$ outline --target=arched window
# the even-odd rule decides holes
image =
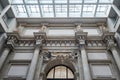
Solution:
[[[52,79],[57,80],[73,80],[74,78],[73,72],[67,67],[65,66],[57,66],[53,68],[49,71],[49,72],[47,76],[47,80],[54,80]]]

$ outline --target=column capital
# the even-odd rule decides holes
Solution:
[[[110,49],[116,46],[115,42],[113,41],[115,40],[114,37],[115,33],[113,32],[104,32],[103,35],[103,39],[106,43],[107,44],[107,48]]]
[[[7,33],[7,46],[10,48],[14,48],[17,43],[19,40],[18,41],[19,37],[19,34],[17,33]]]
[[[75,35],[75,37],[80,46],[81,47],[85,46],[85,42],[87,39],[87,32],[76,32]]]
[[[36,43],[36,47],[41,47],[43,43],[46,39],[46,33],[44,32],[36,32],[38,33],[34,33],[34,35]]]

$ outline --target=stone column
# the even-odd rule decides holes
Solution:
[[[112,53],[114,59],[116,63],[119,70],[120,72],[120,56],[115,46],[115,44],[113,40],[111,41],[112,40],[108,40],[107,44],[108,42],[108,48]]]
[[[36,46],[35,50],[34,51],[33,57],[31,63],[28,73],[26,80],[33,80],[34,78],[34,76],[37,64],[39,56],[40,51],[40,47]]]
[[[120,72],[120,56],[117,50],[116,49],[116,43],[114,41],[114,37],[115,33],[113,32],[104,32],[103,37],[103,38],[106,43],[108,50],[110,50],[112,53],[114,59],[116,63],[119,70]]]
[[[18,40],[17,39],[15,35],[17,34],[12,34],[8,33],[7,36],[10,38],[6,40],[8,41],[7,42],[5,46],[7,46],[3,51],[1,56],[0,59],[0,69],[1,69],[4,63],[8,56],[10,52],[10,50],[14,49],[14,47],[16,43],[14,43]],[[5,37],[5,35],[2,36]],[[4,47],[3,45],[2,47]],[[4,39],[4,38],[3,37],[3,39]]]
[[[36,41],[36,47],[35,48],[34,54],[31,63],[26,80],[33,80],[34,79],[35,72],[37,68],[36,67],[38,63],[38,59],[40,55],[39,55],[42,48],[43,41],[45,40],[45,36],[47,35],[43,32],[41,34],[39,31],[38,33],[34,33],[34,36]],[[42,62],[41,63],[42,63]],[[42,64],[41,64],[42,65]],[[38,72],[38,71],[37,72]]]
[[[82,69],[81,71],[82,67],[81,62],[80,56],[81,57],[80,53],[78,53],[78,64],[79,76],[77,80],[83,80],[83,78],[82,74],[79,73],[82,73]]]
[[[3,52],[1,50],[3,46],[4,42],[5,44],[5,40],[6,38],[5,33],[2,33],[0,36],[0,52]]]
[[[42,67],[43,61],[43,55],[41,55],[39,60],[37,73],[36,74],[36,79],[34,80],[43,80],[40,78],[41,74]]]
[[[81,46],[80,44],[81,55],[83,68],[84,80],[92,80],[91,77],[91,75],[88,62],[87,54],[85,49],[85,45],[83,43]]]
[[[10,49],[9,48],[5,48],[0,58],[0,71],[4,63],[7,58],[10,51]]]
[[[87,33],[85,32],[76,32],[75,35],[79,45],[79,48],[78,48],[80,52],[82,61],[83,73],[83,80],[92,80],[90,71],[88,61],[87,55],[85,47],[85,41],[87,38]],[[79,74],[81,73],[82,74],[80,71]],[[80,65],[79,64],[79,66],[80,66]]]

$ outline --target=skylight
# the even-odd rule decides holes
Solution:
[[[42,18],[49,17],[47,18],[51,17],[54,18],[61,17],[65,18],[63,17],[107,17],[110,10],[111,6],[113,2],[113,0],[9,0],[9,1],[12,6],[12,8],[14,12],[16,17],[31,17],[29,18],[34,17]]]

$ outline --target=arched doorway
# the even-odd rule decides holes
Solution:
[[[56,66],[51,69],[50,70],[47,74],[47,80],[74,80],[74,75],[71,69],[65,66]]]

